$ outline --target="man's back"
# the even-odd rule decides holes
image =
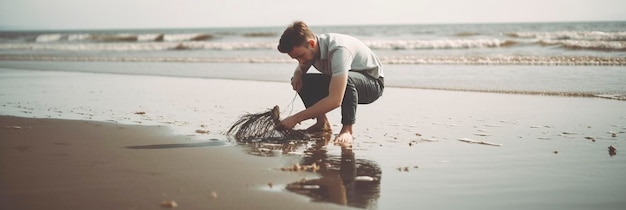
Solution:
[[[324,74],[331,75],[341,74],[351,70],[354,71],[363,71],[365,72],[374,78],[383,77],[382,64],[374,52],[370,48],[357,38],[348,35],[332,33],[322,34],[317,36],[320,49],[320,58],[313,63],[314,67]]]

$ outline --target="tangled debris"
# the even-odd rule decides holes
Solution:
[[[280,114],[278,105],[273,107],[273,108],[265,112],[260,113],[248,114],[243,115],[240,119],[235,122],[225,134],[228,135],[233,135],[238,140],[245,140],[263,138],[277,137],[283,139],[297,139],[301,140],[306,139],[306,133],[302,131],[290,129],[280,130],[275,129],[276,125],[280,122]]]

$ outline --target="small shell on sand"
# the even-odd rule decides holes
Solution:
[[[551,128],[551,126],[536,125],[532,126],[529,127],[531,128]]]
[[[171,200],[169,201],[164,201],[161,203],[161,207],[166,208],[174,208],[178,207],[178,205],[175,201]]]
[[[22,127],[20,126],[5,126],[2,128],[9,129],[22,129]]]
[[[201,134],[207,134],[210,132],[207,130],[198,129],[194,132]]]
[[[211,192],[211,196],[210,194],[211,198],[217,198],[218,196],[216,192],[215,191]]]

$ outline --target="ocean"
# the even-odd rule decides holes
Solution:
[[[315,33],[343,33],[358,37],[379,54],[383,62],[390,64],[452,64],[469,65],[476,64],[497,65],[508,64],[533,65],[626,65],[626,22],[592,22],[586,23],[468,24],[430,25],[335,26],[311,26]],[[57,31],[0,32],[0,40],[3,59],[87,61],[139,61],[182,62],[291,63],[289,58],[278,53],[275,46],[284,27],[259,27],[255,28],[162,29],[142,30]]]
[[[376,52],[384,64],[389,86],[429,89],[527,94],[597,97],[626,100],[626,22],[572,22],[567,23],[450,24],[430,25],[317,26],[310,26],[315,33],[340,33],[352,35],[362,40]],[[60,65],[62,70],[93,71],[112,73],[158,75],[189,77],[220,78],[285,81],[296,62],[276,50],[277,43],[284,27],[251,27],[245,28],[105,30],[65,31],[0,31],[0,59],[5,67],[35,68],[38,64],[53,69]],[[144,68],[133,68],[121,70],[69,67],[62,62],[86,62],[133,63],[140,66],[150,63],[164,64],[169,68],[152,67],[148,70]],[[206,72],[214,66],[233,70],[218,72]],[[17,64],[11,61],[37,61],[33,64]],[[170,68],[172,63],[176,63],[176,71]]]

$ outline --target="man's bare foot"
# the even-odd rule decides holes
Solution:
[[[332,132],[332,129],[330,123],[327,121],[329,120],[318,120],[315,124],[305,130],[308,132]]]
[[[352,125],[343,125],[343,126],[340,132],[337,136],[334,141],[336,145],[345,146],[351,145],[353,141],[352,130]]]
[[[343,146],[349,146],[352,144],[353,138],[352,134],[347,132],[346,133],[342,133],[338,134],[334,141],[336,145]]]

